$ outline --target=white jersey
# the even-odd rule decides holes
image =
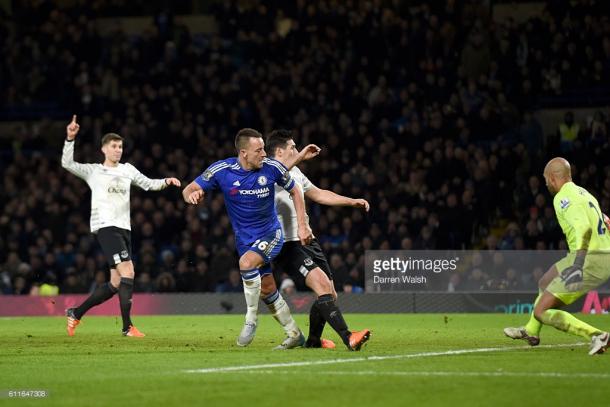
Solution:
[[[109,167],[99,163],[93,164],[76,163],[73,158],[74,152],[74,141],[66,141],[63,148],[62,161],[62,167],[86,181],[92,191],[91,198],[91,213],[90,224],[91,232],[95,233],[101,228],[114,226],[122,229],[131,230],[130,223],[130,188],[132,183],[145,190],[161,190],[167,186],[164,179],[149,179],[141,173],[131,164],[119,164],[115,167]]]
[[[275,203],[279,221],[284,232],[285,241],[299,241],[298,232],[298,225],[296,211],[293,201],[289,192],[288,192],[276,184],[275,187]],[[301,193],[304,199],[304,193],[316,186],[301,172],[299,168],[295,166],[289,171],[292,178],[295,182],[299,184]],[[309,218],[306,212],[305,217],[307,224],[309,224]]]

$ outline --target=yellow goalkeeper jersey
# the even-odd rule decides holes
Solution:
[[[558,221],[566,237],[568,246],[570,251],[582,250],[584,237],[588,230],[591,229],[591,238],[588,246],[588,250],[610,251],[610,233],[606,227],[597,199],[586,190],[578,186],[572,182],[568,182],[563,185],[559,192],[555,195],[553,203]]]

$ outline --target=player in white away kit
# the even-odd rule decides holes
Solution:
[[[315,238],[303,245],[299,241],[297,233],[297,221],[295,207],[291,197],[281,189],[276,188],[275,202],[279,220],[285,235],[285,242],[280,253],[273,262],[274,270],[284,271],[295,277],[304,277],[306,285],[314,291],[317,297],[310,311],[310,324],[309,335],[304,347],[317,347],[334,348],[334,342],[320,338],[326,322],[335,330],[349,350],[358,351],[370,336],[370,331],[366,329],[359,331],[350,331],[336,303],[337,294],[334,288],[332,273],[323,251]],[[290,169],[290,175],[300,187],[301,192],[306,197],[322,205],[337,206],[351,206],[369,211],[369,203],[363,199],[355,199],[339,195],[331,191],[318,188],[295,166]],[[291,161],[298,152],[291,134],[288,130],[275,130],[267,136],[266,145],[269,156],[284,164]],[[266,304],[272,304],[275,297],[279,295],[275,282],[272,275],[265,275],[261,282],[261,296]],[[309,216],[305,213],[305,220],[309,225]]]
[[[95,234],[111,270],[111,278],[109,283],[97,288],[79,307],[66,309],[68,335],[72,336],[83,315],[91,308],[108,300],[118,292],[123,323],[123,336],[140,337],[146,336],[133,326],[130,317],[134,279],[134,267],[131,259],[130,204],[130,188],[133,184],[145,190],[161,190],[170,185],[181,186],[180,181],[175,178],[149,179],[137,170],[132,164],[120,164],[123,148],[123,140],[119,135],[112,133],[106,134],[102,139],[102,151],[105,157],[103,164],[82,164],[74,161],[74,140],[80,128],[74,115],[72,121],[67,127],[67,137],[64,144],[61,163],[63,168],[86,181],[92,191],[90,224],[91,232]]]

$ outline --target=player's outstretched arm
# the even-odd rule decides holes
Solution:
[[[332,206],[351,206],[357,208],[361,208],[368,212],[370,208],[369,202],[364,199],[357,199],[351,198],[337,194],[329,190],[321,189],[314,186],[305,192],[305,196],[315,202],[323,205]]]
[[[132,183],[142,189],[148,191],[148,190],[157,191],[162,190],[166,188],[171,185],[179,187],[182,185],[179,180],[175,178],[171,178],[153,179],[149,178],[144,175],[136,168],[130,164],[126,164],[131,168],[132,174]]]
[[[287,162],[286,166],[289,170],[303,161],[311,159],[315,157],[320,154],[321,148],[314,144],[309,144],[304,148],[296,155]]]
[[[74,161],[74,141],[79,131],[80,127],[76,120],[77,120],[77,116],[73,115],[72,121],[66,126],[66,137],[63,148],[61,161],[62,167],[79,177],[86,180],[89,175],[93,170],[94,166],[91,164],[83,164]]]
[[[306,220],[305,211],[305,203],[298,184],[295,184],[293,188],[289,192],[292,198],[294,204],[297,217],[298,230],[298,234],[301,244],[305,245],[310,243],[313,238],[313,234],[311,229],[309,225]]]
[[[200,185],[199,186],[196,182],[192,182],[184,188],[182,193],[183,198],[186,203],[196,205],[202,202],[204,197],[204,192]]]

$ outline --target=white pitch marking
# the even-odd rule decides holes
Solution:
[[[439,356],[448,356],[478,353],[501,352],[517,350],[530,349],[530,346],[515,346],[511,347],[479,348],[453,350],[441,352],[427,352],[411,354],[362,357],[309,361],[305,361],[282,363],[276,363],[253,365],[245,365],[184,370],[187,373],[211,373],[267,369],[293,367],[335,364],[385,360],[421,358]],[[537,346],[537,348],[553,348],[579,346],[586,345],[580,342],[571,344],[543,345]]]
[[[471,372],[449,371],[329,371],[321,370],[316,372],[316,375],[356,376],[377,376],[381,375],[390,376],[429,376],[452,377],[527,377],[554,378],[564,378],[568,379],[581,378],[604,379],[610,378],[610,374],[600,373],[570,373],[548,372],[509,372],[505,371],[487,372]],[[260,374],[275,374],[279,375],[288,374],[302,374],[302,371],[292,370],[277,370],[247,370],[242,373]],[[225,371],[221,373],[231,373]]]

